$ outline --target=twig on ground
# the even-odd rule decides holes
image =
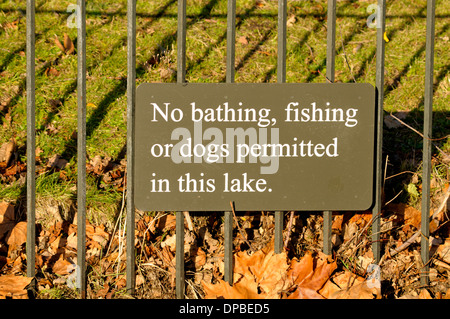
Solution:
[[[391,257],[395,255],[405,249],[414,242],[415,242],[417,237],[419,237],[422,233],[420,227],[410,238],[397,248],[389,250],[389,253],[390,257]],[[449,187],[440,206],[439,207],[433,214],[430,218],[430,221],[436,218],[439,213],[445,206],[450,196],[450,187]],[[380,266],[386,257],[386,255],[383,255],[379,262]]]
[[[389,176],[385,178],[386,180],[389,179],[393,178],[400,175],[407,173],[416,174],[416,172],[408,171],[405,171]]]
[[[236,224],[238,227],[240,233],[246,243],[249,247],[251,251],[255,251],[254,250],[252,246],[248,240],[246,235],[242,228],[241,228],[236,216],[234,207],[234,203],[231,201],[230,200],[230,205],[232,210],[234,221],[235,219]]]
[[[192,280],[190,279],[189,279],[185,280],[185,281],[192,290],[195,297],[195,299],[199,299],[199,292],[198,294],[197,290],[192,282]]]
[[[312,47],[306,42],[305,43],[308,48],[309,49],[312,60],[315,61],[315,58]]]
[[[193,224],[188,211],[187,211],[183,212],[183,213],[188,226],[188,228],[192,233],[193,229]]]
[[[343,40],[342,42],[342,49],[344,56],[345,61],[348,67],[354,82],[356,83],[356,81],[355,77],[353,73],[353,69],[350,65],[348,61],[348,60],[345,50]]]
[[[288,230],[286,238],[284,244],[284,249],[286,249],[288,243],[290,238],[291,230],[293,222],[294,216],[294,211],[291,211],[290,213],[290,217],[288,226]]]
[[[448,269],[449,271],[450,269],[450,265],[447,263],[443,261],[436,259],[432,262],[436,265],[436,266]]]
[[[419,230],[414,234],[413,234],[410,238],[397,248],[389,250],[389,257],[392,257],[398,253],[405,249],[411,244],[416,241],[416,238],[421,235],[421,231]],[[387,255],[383,255],[379,262],[379,265],[381,265],[384,261],[386,259]]]
[[[108,247],[108,248],[105,255],[107,255],[108,254],[111,247],[111,245],[113,241],[115,233],[117,229],[118,224],[120,221],[124,210],[125,204],[125,197],[126,187],[124,187],[123,190],[122,199],[122,203],[119,215],[115,224]],[[126,171],[124,175],[125,181],[126,179]]]
[[[124,246],[125,246],[124,241],[127,224],[127,220],[125,219],[123,227],[123,232],[121,229],[121,224],[120,222],[119,229],[119,250],[118,255],[115,261],[116,264],[117,262],[117,269],[116,276],[118,279],[120,271],[121,257],[123,253]]]
[[[432,139],[424,136],[423,134],[414,128],[404,122],[391,113],[390,112],[390,116],[399,122],[403,125],[410,129],[419,135],[424,139],[430,140],[431,141],[435,141],[445,139],[449,137],[450,137],[450,135],[445,136],[441,138]],[[436,148],[439,152],[445,156],[449,155],[443,151],[434,143],[432,143]]]
[[[384,174],[383,179],[383,183],[382,188],[384,191],[385,187],[385,183],[387,178],[386,179],[387,174],[387,170],[389,159],[389,155],[386,155],[386,160]]]
[[[448,200],[450,196],[450,187],[448,187],[445,195],[442,202],[438,208],[433,214],[431,217],[431,219],[433,219],[437,218],[437,216],[444,208],[447,203]]]
[[[401,191],[390,200],[383,205],[386,206],[389,204],[399,196],[403,191],[404,190],[399,190]]]
[[[341,246],[339,249],[339,251],[344,251],[350,244],[355,238],[359,238],[366,230],[371,224],[372,226],[373,219],[373,215],[371,218],[363,228],[359,231],[355,232],[355,233],[348,241],[341,245]]]

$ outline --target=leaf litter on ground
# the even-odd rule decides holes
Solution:
[[[428,295],[419,288],[420,258],[420,237],[414,237],[420,230],[420,211],[413,206],[403,203],[389,203],[383,210],[381,218],[381,236],[385,249],[381,269],[381,279],[390,287],[390,291],[380,291],[379,283],[369,285],[367,269],[374,262],[371,250],[370,231],[372,216],[369,212],[334,213],[332,227],[333,259],[320,253],[322,243],[321,232],[324,218],[319,214],[296,213],[285,226],[285,232],[290,232],[283,254],[274,254],[272,241],[274,225],[273,216],[263,212],[258,216],[247,213],[235,220],[241,226],[234,236],[235,257],[234,286],[223,281],[224,265],[223,224],[214,216],[190,218],[186,212],[185,261],[188,271],[193,274],[189,279],[189,297],[212,298],[220,296],[226,298],[376,298],[396,297],[421,298]],[[136,246],[139,268],[137,275],[139,296],[143,298],[173,298],[175,285],[175,214],[166,212],[140,213],[136,225]],[[87,259],[99,284],[90,285],[90,298],[116,298],[123,295],[126,281],[124,274],[125,266],[124,224],[118,217],[119,228],[112,230],[103,225],[86,224],[87,240]],[[50,225],[37,225],[38,232],[36,262],[38,273],[38,289],[43,291],[71,283],[76,267],[77,235],[75,223],[59,218]],[[448,297],[450,265],[450,242],[448,216],[448,182],[436,194],[431,213],[434,217],[430,222],[431,282],[427,292],[434,298]],[[26,268],[25,242],[26,238],[26,222],[20,219],[23,214],[16,215],[14,205],[0,201],[0,277],[4,275],[24,276]],[[98,179],[100,188],[112,187],[122,192],[126,186],[126,161],[113,162],[111,158],[96,155],[86,163],[87,173]],[[18,160],[13,140],[2,145],[1,179],[7,183],[25,177],[26,165]],[[56,153],[46,161],[36,151],[37,175],[52,171],[64,173],[68,166],[68,162]],[[250,235],[252,249],[248,247]]]
[[[267,240],[266,234],[259,229],[262,224],[269,229],[269,239],[273,234],[273,217],[266,214],[259,218],[251,215],[241,217],[237,220],[248,230],[256,224],[259,230],[254,232],[253,243],[260,241],[260,249],[252,251],[245,247],[245,241],[236,236],[235,243],[233,286],[229,285],[223,278],[223,238],[210,228],[219,226],[211,217],[194,217],[194,226],[185,225],[185,262],[189,271],[196,273],[188,280],[195,289],[195,296],[202,298],[216,298],[249,299],[253,298],[300,299],[308,298],[321,299],[333,299],[382,298],[380,278],[369,276],[368,267],[373,261],[369,243],[362,254],[355,259],[355,252],[364,240],[355,238],[366,236],[360,231],[370,224],[370,214],[335,214],[333,222],[333,233],[342,238],[342,246],[347,248],[340,252],[336,251],[334,257],[324,255],[317,246],[298,242],[296,237],[306,235],[305,227],[316,227],[322,217],[311,215],[305,223],[299,214],[290,227],[303,230],[292,233],[290,244],[279,254],[274,253],[272,240]],[[136,224],[136,249],[138,258],[137,289],[142,289],[142,298],[174,298],[175,278],[175,214],[159,212],[154,215],[142,214]],[[92,269],[91,280],[97,283],[90,285],[90,298],[121,298],[126,281],[124,276],[125,254],[123,243],[123,229],[109,230],[103,225],[94,225],[86,221],[86,259]],[[70,285],[76,266],[77,228],[75,224],[62,220],[45,229],[40,226],[37,241],[36,262],[38,290],[44,292],[52,288]],[[13,204],[2,202],[0,206],[1,277],[8,276],[23,277],[26,269],[25,243],[26,237],[26,221],[16,221]],[[418,266],[413,251],[403,252],[394,258],[384,260],[381,279],[390,281],[395,285],[402,283],[414,284],[414,280],[409,281],[402,275],[405,271],[413,279]],[[416,230],[415,213],[410,207],[393,205],[386,212],[396,209],[398,229],[409,234]],[[433,264],[438,274],[434,281],[439,285],[447,277],[442,272],[443,266],[448,264],[450,241],[450,236],[437,246]],[[410,298],[447,297],[448,287],[444,284],[437,293],[428,287],[427,293],[419,289],[409,291],[397,286],[398,297],[405,296]],[[26,298],[23,293],[9,292],[4,284],[5,294],[9,298]],[[396,229],[391,214],[382,219],[391,226],[389,231]],[[293,254],[293,250],[303,245],[300,254]],[[320,245],[320,237],[310,241]],[[351,236],[345,233],[346,229],[353,229]],[[349,263],[350,259],[359,261],[353,265]]]

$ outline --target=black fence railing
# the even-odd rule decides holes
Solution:
[[[86,296],[86,141],[86,6],[84,0],[78,0],[77,24],[78,32],[77,38],[78,74],[77,82],[78,116],[77,148],[78,153],[77,206],[78,243],[77,256],[77,282],[81,297]],[[134,235],[135,215],[133,180],[134,172],[133,161],[134,157],[133,128],[135,109],[136,75],[136,0],[128,0],[127,13],[128,24],[127,29],[128,46],[127,59],[127,170],[126,174],[127,195],[126,199],[127,213],[127,247],[126,267],[127,289],[129,293],[134,293],[135,281]],[[36,191],[35,178],[35,17],[35,0],[27,0],[26,15],[27,34],[26,39],[27,74],[26,78],[27,98],[27,265],[35,265],[35,195]],[[428,0],[427,9],[425,92],[425,102],[423,144],[423,170],[421,244],[421,254],[424,267],[421,274],[421,284],[428,284],[429,234],[431,148],[434,39],[435,0]],[[375,262],[380,261],[380,226],[382,171],[383,116],[385,51],[384,46],[386,0],[378,0],[376,20],[377,35],[376,44],[376,83],[378,112],[377,116],[376,159],[375,203],[372,212],[372,246]],[[286,48],[287,0],[278,0],[278,31],[277,81],[283,84],[286,80]],[[186,72],[186,0],[178,0],[177,63],[177,83],[184,83]],[[334,83],[335,66],[336,0],[328,0],[326,76],[327,83]],[[184,212],[176,212],[176,294],[178,298],[184,298]],[[236,11],[236,0],[228,0],[227,33],[226,83],[234,83]],[[225,235],[225,280],[232,284],[233,255],[232,239],[233,215],[230,211],[225,213]],[[324,211],[323,250],[326,254],[331,254],[331,230],[332,212]],[[277,211],[275,215],[275,252],[280,253],[283,247],[283,212]],[[32,278],[35,274],[35,268],[28,266],[26,275]]]

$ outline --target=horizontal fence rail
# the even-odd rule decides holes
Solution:
[[[77,225],[78,229],[77,256],[77,286],[82,298],[86,298],[86,6],[84,0],[78,0],[77,25],[77,53],[78,57],[77,88],[78,118],[77,155]],[[133,295],[135,288],[135,213],[133,179],[134,173],[134,126],[136,95],[136,0],[128,0],[127,7],[127,138],[126,203],[127,207],[126,228],[127,233],[126,250],[126,271],[127,291]],[[35,175],[35,25],[35,0],[26,0],[26,43],[27,157],[27,244],[26,248],[27,260],[27,276],[31,277],[35,276],[35,198],[36,194]],[[425,100],[423,151],[423,190],[422,194],[421,255],[424,266],[421,278],[421,284],[428,284],[430,188],[431,156],[434,39],[435,11],[435,0],[428,0],[427,6]],[[378,122],[376,143],[375,202],[372,211],[372,248],[375,260],[379,262],[381,249],[380,236],[380,223],[382,183],[383,106],[384,94],[385,42],[383,38],[385,32],[386,0],[378,0],[378,7],[376,45],[376,83],[378,114]],[[277,83],[286,83],[287,0],[278,0],[278,38]],[[234,83],[235,72],[236,0],[228,0],[227,13],[226,83]],[[177,83],[186,83],[186,0],[178,0],[177,55]],[[176,298],[184,298],[185,290],[184,257],[184,212],[176,211]],[[335,79],[336,0],[328,0],[326,71],[326,80],[332,85]],[[233,284],[233,202],[229,211],[224,211],[225,263],[224,278],[228,283]],[[323,211],[323,251],[327,254],[332,254],[331,233],[332,211]],[[283,228],[284,212],[275,211],[275,252],[280,253],[283,249]]]

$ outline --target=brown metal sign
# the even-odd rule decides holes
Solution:
[[[375,88],[369,84],[223,84],[155,84],[145,83],[138,87],[136,95],[135,139],[135,204],[140,210],[165,211],[230,211],[230,201],[234,201],[236,210],[263,210],[267,211],[284,210],[367,210],[373,203],[374,181],[375,105]]]

